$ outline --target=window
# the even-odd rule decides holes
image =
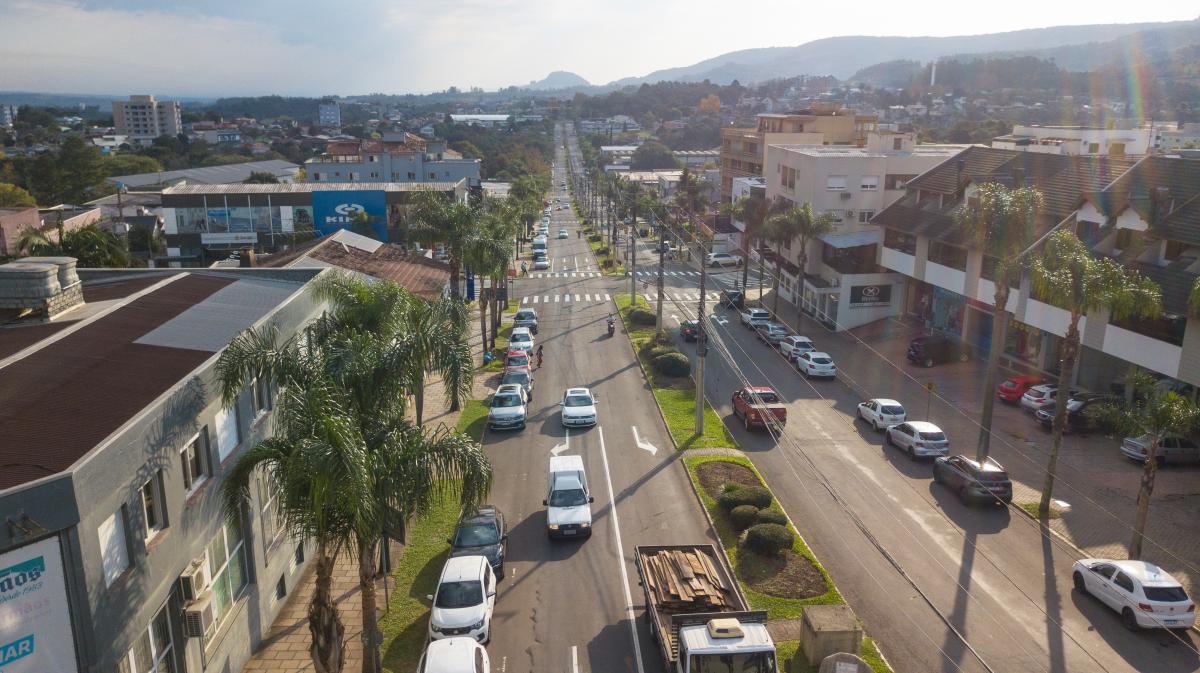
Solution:
[[[165,605],[156,615],[146,630],[142,632],[128,653],[118,664],[118,673],[174,673],[175,667],[173,652],[173,641],[168,620],[168,611]]]
[[[252,416],[256,419],[268,411],[272,405],[272,391],[268,381],[255,379],[250,383],[250,399]]]
[[[1099,143],[1088,143],[1088,154],[1097,154],[1099,151]]]
[[[885,188],[895,190],[905,189],[907,182],[916,177],[915,175],[905,174],[889,174],[885,176]]]
[[[98,535],[102,558],[102,564],[106,587],[111,585],[129,566],[127,545],[125,531],[125,512],[123,507],[106,519],[98,528]]]
[[[1122,589],[1130,593],[1134,592],[1134,586],[1132,580],[1123,572],[1118,572],[1114,580],[1115,584]]]
[[[264,553],[271,548],[281,536],[284,531],[278,480],[273,472],[262,468],[258,473],[258,483],[260,503],[262,514],[262,523],[264,547]]]
[[[1182,242],[1174,240],[1167,240],[1165,243],[1163,258],[1167,261],[1173,261],[1179,257],[1186,248],[1187,246]]]
[[[860,182],[860,188],[864,191],[877,191],[879,186],[879,176],[862,176]]]
[[[893,151],[901,151],[903,148],[903,139],[899,137],[893,139]]]
[[[314,172],[313,175],[313,180],[316,181],[320,181],[320,173],[318,172]]]
[[[232,452],[241,441],[237,409],[235,404],[218,412],[216,419],[218,455],[220,461],[224,461]]]
[[[214,634],[218,632],[221,624],[228,615],[235,601],[241,596],[248,584],[248,578],[244,542],[240,525],[234,521],[227,521],[209,543],[206,552],[211,585],[214,620],[209,632],[205,634],[205,643],[209,642]]]
[[[847,177],[844,175],[832,175],[827,177],[827,190],[832,191],[844,191],[847,187]]]
[[[165,528],[165,515],[161,495],[161,471],[157,471],[139,490],[139,494],[142,507],[144,526],[144,536],[146,540],[150,540]]]
[[[876,213],[876,210],[867,209],[865,210],[860,210],[858,213],[858,219],[859,223],[869,223]]]
[[[282,600],[287,595],[286,584],[285,576],[280,576],[275,588],[274,601]]]
[[[185,489],[189,494],[206,481],[209,475],[208,454],[207,427],[191,439],[180,451],[180,461]]]
[[[412,181],[416,179],[416,175],[415,172],[408,172],[408,181]]]
[[[931,241],[929,248],[928,260],[935,263],[962,271],[965,271],[966,266],[967,252],[965,248],[948,244],[940,241]]]
[[[915,255],[917,241],[916,237],[907,233],[893,229],[885,229],[884,246],[911,255]]]
[[[794,190],[796,181],[796,169],[792,168],[793,167],[782,166],[780,172],[781,177],[780,184],[784,187],[790,190]]]

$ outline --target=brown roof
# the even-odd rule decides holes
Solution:
[[[211,356],[212,352],[139,344],[134,341],[235,281],[231,278],[190,274],[137,299],[0,369],[0,477],[0,490],[66,470],[103,440]],[[8,337],[17,330],[0,330],[0,341]]]
[[[341,268],[393,281],[420,297],[431,300],[440,297],[450,278],[449,266],[422,256],[406,254],[401,247],[393,244],[383,244],[373,253],[355,247],[347,246],[332,241],[311,251],[309,257]]]

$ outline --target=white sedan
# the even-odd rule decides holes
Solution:
[[[909,421],[888,428],[885,433],[886,444],[896,447],[907,452],[910,458],[914,460],[918,457],[936,457],[948,455],[949,451],[948,439],[938,426],[924,421]]]
[[[1190,629],[1195,623],[1195,605],[1178,581],[1159,567],[1143,561],[1087,558],[1076,561],[1073,567],[1073,582],[1076,590],[1093,596],[1121,615],[1122,623],[1130,630],[1149,628]]]
[[[812,340],[805,336],[788,336],[779,342],[779,347],[782,354],[786,356],[789,360],[794,360],[802,353],[816,350]]]
[[[568,388],[561,403],[561,421],[564,426],[591,426],[596,425],[597,421],[596,401],[588,388]]]
[[[894,400],[883,398],[873,398],[857,405],[857,416],[871,425],[874,430],[878,431],[893,425],[905,422],[906,418],[906,412],[902,405]]]
[[[796,359],[796,368],[807,377],[825,377],[832,378],[836,377],[837,369],[831,357],[826,353],[818,351],[808,351],[800,354]]]

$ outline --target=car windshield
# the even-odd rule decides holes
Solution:
[[[928,441],[934,441],[938,442],[947,440],[943,432],[920,432],[919,435],[921,439]]]
[[[521,321],[534,320],[536,315],[531,311],[520,311],[516,314],[515,318],[517,321]]]
[[[1145,597],[1149,600],[1163,602],[1181,602],[1189,600],[1185,591],[1181,586],[1165,587],[1148,587],[1143,587]]]
[[[519,397],[513,394],[504,394],[502,395],[496,395],[493,400],[492,407],[495,408],[507,408],[518,407],[521,405],[521,401]]]
[[[508,358],[508,364],[511,366],[526,366],[529,362],[528,357],[524,355],[518,356],[512,356]]]
[[[761,403],[770,404],[778,403],[779,399],[776,393],[769,391],[752,393],[752,400],[756,399],[761,401]]]
[[[902,415],[905,413],[903,408],[901,406],[885,405],[880,407],[880,412],[884,414],[893,415]]]
[[[454,539],[454,547],[475,547],[496,544],[499,540],[499,535],[495,525],[491,523],[466,523],[461,525],[456,532]]]
[[[435,601],[435,607],[450,609],[470,607],[481,604],[483,600],[482,584],[477,580],[470,581],[447,582],[440,585]]]
[[[571,489],[557,490],[552,492],[549,501],[549,506],[554,507],[573,507],[587,504],[587,496],[582,488]]]
[[[1011,380],[1006,380],[1000,385],[1007,389],[1014,389],[1018,387],[1018,385],[1015,381]]]
[[[734,654],[700,654],[691,656],[689,670],[693,673],[776,673],[776,668],[774,652],[753,652]]]
[[[528,374],[521,372],[511,372],[502,377],[502,384],[510,384],[527,385],[529,380]]]
[[[815,357],[811,360],[816,364],[820,364],[824,365],[833,363],[831,359],[823,357]]]
[[[564,406],[569,407],[583,407],[592,405],[592,401],[590,397],[586,395],[580,395],[568,395],[564,401]]]
[[[510,338],[510,343],[518,342],[522,343],[531,341],[531,336],[527,334],[513,334]]]

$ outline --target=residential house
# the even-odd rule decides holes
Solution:
[[[994,138],[991,144],[993,148],[1032,152],[1068,155],[1145,155],[1152,149],[1151,130],[1149,126],[1136,129],[1112,129],[1096,127],[1068,126],[1029,126],[1017,125],[1010,134]]]

